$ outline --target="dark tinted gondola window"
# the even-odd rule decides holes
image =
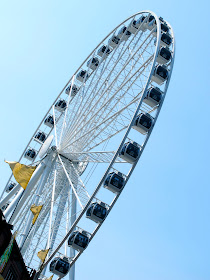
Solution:
[[[108,178],[105,179],[105,185],[108,185],[110,177],[112,176],[110,175],[106,177]]]
[[[144,115],[143,114],[140,118],[140,119],[139,123],[148,129],[150,128],[152,124],[152,120],[148,117]]]
[[[80,75],[83,77],[85,76],[86,72],[87,71],[81,71]]]
[[[75,242],[74,243],[82,247],[82,248],[86,248],[86,247],[88,243],[88,238],[82,234],[80,233],[76,235]]]
[[[142,16],[141,21],[142,23],[144,21],[145,17],[146,16]]]
[[[54,125],[54,121],[52,116],[50,116],[46,118],[45,123],[48,122],[52,124],[53,125]]]
[[[88,209],[86,213],[87,216],[91,216],[91,213],[93,206],[92,204]]]
[[[60,272],[64,274],[67,274],[69,270],[70,266],[68,262],[64,262],[63,260],[58,260],[58,261],[55,267],[55,270]]]
[[[135,19],[133,22],[134,27],[136,25],[137,21]]]
[[[120,39],[115,36],[112,38],[112,41],[116,44],[118,44],[120,40]]]
[[[124,145],[121,151],[121,153],[123,156],[126,148],[126,145]]]
[[[73,241],[74,238],[76,233],[73,233],[68,240],[68,244],[71,245],[72,245]]]
[[[133,157],[133,158],[137,158],[139,154],[139,147],[132,145],[134,144],[129,143],[129,145],[127,147],[126,153]]]
[[[110,49],[105,46],[103,46],[101,50],[104,54],[105,50],[106,50],[106,53],[109,54],[110,53]]]
[[[152,88],[150,92],[150,97],[155,100],[155,101],[160,102],[162,96],[161,93],[156,90],[157,89]]]
[[[14,187],[16,184],[15,183],[11,183],[8,187],[8,190],[11,191]]]
[[[53,271],[53,269],[57,260],[57,258],[55,258],[50,264],[50,271]]]
[[[148,21],[151,22],[154,18],[154,16],[150,16]]]
[[[168,75],[168,73],[167,69],[163,68],[164,67],[159,66],[157,69],[156,73],[163,78],[166,79]]]
[[[111,184],[119,189],[121,189],[123,185],[124,181],[124,179],[120,176],[119,176],[116,174],[115,173],[112,177],[110,182]]]
[[[94,215],[102,219],[104,219],[106,215],[106,209],[105,208],[100,206],[101,205],[96,205],[94,208],[93,213]]]
[[[160,53],[161,56],[168,60],[171,58],[171,54],[170,51],[164,48],[161,48]]]
[[[161,30],[164,32],[168,32],[169,29],[167,25],[162,23],[161,24]]]
[[[163,33],[161,37],[161,40],[167,44],[168,45],[170,45],[172,41],[172,38],[168,35],[164,33]]]

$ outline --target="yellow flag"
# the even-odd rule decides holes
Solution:
[[[37,255],[40,259],[43,263],[44,262],[47,255],[49,251],[49,249],[45,249],[47,250],[42,250],[37,253]]]
[[[45,280],[52,280],[54,275],[51,276]]]
[[[29,166],[22,164],[18,162],[12,162],[6,161],[4,162],[8,163],[11,169],[16,180],[23,188],[25,190],[32,175],[36,168],[36,166]]]
[[[32,212],[34,216],[33,220],[32,221],[33,226],[36,221],[43,206],[44,205],[40,205],[36,206],[35,204],[33,204],[30,209]]]

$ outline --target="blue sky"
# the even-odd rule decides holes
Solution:
[[[210,193],[209,186],[209,109],[210,97],[208,88],[210,58],[209,53],[209,3],[203,0],[195,2],[189,1],[124,1],[65,1],[20,1],[0,2],[1,57],[0,74],[1,108],[0,113],[1,127],[0,150],[0,191],[4,188],[10,174],[9,168],[3,160],[18,160],[27,143],[53,101],[76,69],[102,39],[117,25],[132,14],[142,10],[150,10],[169,21],[175,31],[176,45],[176,56],[172,77],[164,104],[157,122],[146,148],[129,182],[105,223],[77,263],[77,279],[96,279],[123,280],[127,279],[156,280],[210,280],[210,269],[209,260],[210,244],[209,240],[210,232],[209,218],[210,214],[209,197]]]

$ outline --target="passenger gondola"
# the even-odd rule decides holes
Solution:
[[[8,207],[10,203],[11,202],[4,204],[1,208],[2,211],[5,211]]]
[[[147,18],[146,22],[146,25],[147,29],[152,30],[157,24],[154,16],[152,15],[151,15]]]
[[[168,76],[168,74],[169,74],[167,69],[164,65],[160,66],[162,65],[159,65],[155,67],[154,72],[151,79],[153,81],[160,85],[161,85],[167,80]]]
[[[169,28],[166,23],[162,23],[160,24],[161,28],[161,33],[164,34],[162,33],[167,33],[169,30]],[[152,36],[157,36],[157,27],[152,34],[154,35]]]
[[[36,141],[40,143],[40,142],[43,143],[45,142],[46,138],[47,138],[45,133],[40,131],[38,131],[35,136],[34,139]]]
[[[103,202],[97,203],[99,202],[93,202],[95,203],[91,203],[91,204],[86,212],[86,217],[92,220],[97,223],[99,223],[103,222],[107,215],[108,211],[107,207],[106,206]]]
[[[65,100],[61,99],[57,101],[55,105],[55,109],[61,112],[65,111],[67,107],[67,104]]]
[[[70,269],[70,264],[68,258],[64,257],[60,258],[62,257],[57,257],[55,258],[54,258],[50,264],[50,271],[55,274],[59,276],[61,278],[65,276],[66,276]]]
[[[170,34],[168,33],[162,33],[160,43],[160,45],[167,47],[169,47],[170,46],[172,42],[172,38]]]
[[[88,245],[89,241],[89,237],[87,233],[88,232],[82,231],[74,231],[70,236],[68,240],[68,246],[70,246],[74,249],[80,251],[81,251],[85,250]]]
[[[7,193],[9,193],[17,184],[13,182],[10,182],[7,187],[6,190]]]
[[[148,89],[146,96],[143,101],[143,102],[152,107],[154,107],[160,104],[160,103],[162,99],[162,94],[163,94],[161,90],[157,87],[150,87],[152,88]]]
[[[157,58],[157,62],[160,64],[165,64],[169,62],[171,58],[171,53],[169,49],[170,48],[165,47],[161,47],[158,54]]]
[[[67,87],[65,91],[65,93],[69,95],[71,89],[71,92],[71,96],[74,97],[79,91],[79,87],[77,85],[73,84],[72,87],[72,89],[71,86]]]
[[[30,148],[25,152],[24,156],[25,158],[31,161],[35,159],[36,155],[36,151],[34,149]]]
[[[119,31],[117,37],[118,37],[122,40],[123,40],[127,41],[130,36],[131,36],[131,32],[128,30],[126,26],[123,26]]]
[[[95,71],[99,64],[99,59],[96,57],[94,57],[90,59],[87,63],[87,67],[88,67],[94,71]]]
[[[137,22],[137,20],[132,20],[128,26],[127,30],[134,34],[138,31],[139,25]]]
[[[120,38],[117,36],[113,35],[108,41],[109,45],[113,48],[116,48],[120,43]]]
[[[138,131],[143,134],[147,134],[150,130],[152,126],[153,122],[153,118],[148,114],[140,113],[142,114],[139,114],[136,118],[134,122],[134,124],[133,128],[137,130]]]
[[[52,115],[50,115],[45,119],[44,124],[51,128],[55,127],[54,126],[54,119]]]
[[[86,70],[80,70],[78,74],[76,75],[76,79],[80,81],[81,82],[86,82],[89,77],[89,76]]]
[[[133,164],[134,163],[138,160],[140,153],[140,148],[136,142],[128,142],[124,144],[119,154],[120,157],[126,161]]]
[[[100,47],[97,53],[100,57],[105,57],[105,58],[111,53],[111,49],[104,45]]]
[[[123,189],[125,182],[125,180],[122,174],[123,173],[117,172],[112,172],[108,174],[104,182],[104,187],[109,190],[113,192],[114,193],[118,193]]]
[[[142,15],[137,21],[136,24],[137,25],[139,30],[144,31],[142,32],[146,31],[147,28],[146,17]]]

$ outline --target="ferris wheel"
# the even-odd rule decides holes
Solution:
[[[175,41],[173,31],[169,23],[162,18],[149,11],[142,11],[130,17],[121,23],[105,37],[92,52],[72,76],[49,109],[30,140],[19,160],[21,164],[37,166],[25,190],[19,185],[11,175],[2,194],[0,205],[8,222],[14,225],[14,230],[18,232],[16,239],[27,266],[34,268],[37,272],[35,279],[46,279],[46,273],[50,272],[55,274],[60,279],[66,276],[73,280],[75,276],[75,263],[80,256],[84,252],[110,212],[128,181],[146,145],[155,124],[164,100],[171,76],[175,53]],[[33,214],[30,210],[32,206],[41,208],[40,212],[35,222]],[[43,250],[47,250],[47,254],[42,263],[36,254]]]

